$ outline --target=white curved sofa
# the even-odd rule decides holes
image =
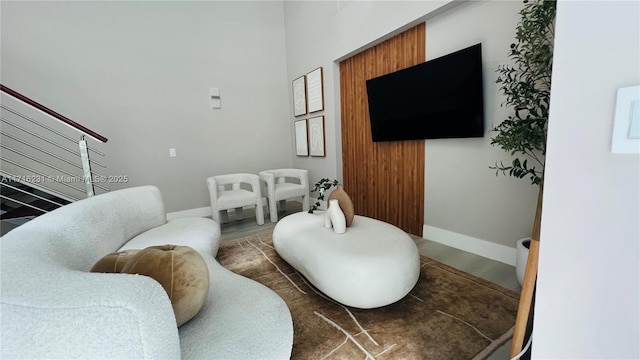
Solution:
[[[220,225],[211,219],[199,218],[177,219],[167,222],[160,191],[152,186],[142,186],[112,192],[76,202],[41,216],[11,231],[0,239],[1,302],[0,359],[73,358],[100,359],[289,359],[292,350],[293,332],[291,316],[286,303],[274,292],[259,283],[226,270],[215,260],[220,238]],[[161,285],[151,278],[141,275],[90,273],[89,269],[103,256],[115,251],[170,243],[191,246],[203,256],[209,268],[211,282],[207,302],[195,317],[178,329],[169,299]]]

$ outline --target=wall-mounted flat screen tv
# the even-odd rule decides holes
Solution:
[[[373,142],[426,139],[483,137],[484,131],[482,64],[481,43],[474,45],[405,69],[367,80],[366,84],[372,137]]]

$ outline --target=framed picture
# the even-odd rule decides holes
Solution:
[[[295,135],[296,151],[296,156],[309,156],[308,145],[307,119],[301,119],[303,120],[298,120],[294,122]]]
[[[309,145],[309,151],[311,156],[316,156],[325,157],[325,139],[324,120],[324,116],[319,116],[312,118],[308,119]]]
[[[307,103],[309,113],[320,111],[324,110],[323,87],[323,71],[322,66],[312,71],[306,75]]]
[[[293,88],[293,98],[294,112],[294,116],[299,116],[303,115],[307,113],[306,86],[306,77],[304,75],[294,80],[292,84]]]

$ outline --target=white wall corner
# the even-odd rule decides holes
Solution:
[[[487,258],[513,266],[515,266],[516,258],[516,249],[507,246],[494,243],[486,240],[480,239],[439,228],[427,225],[423,225],[423,238]]]

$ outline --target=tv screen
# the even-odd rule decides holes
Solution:
[[[366,84],[372,137],[373,142],[426,139],[483,137],[484,129],[481,44],[480,43],[402,70],[367,80]]]

